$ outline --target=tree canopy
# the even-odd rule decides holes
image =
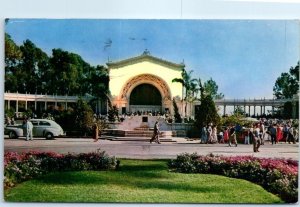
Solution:
[[[105,98],[108,91],[108,84],[109,80],[107,68],[99,65],[95,67],[92,66],[83,60],[82,57],[77,54],[62,50],[63,49],[52,49],[52,56],[49,56],[32,42],[29,40],[24,41],[22,45],[18,47],[8,34],[5,34],[5,91],[24,93],[29,93],[67,95],[90,95],[101,98]]]
[[[299,61],[298,63],[295,67],[291,67],[288,74],[286,71],[285,73],[281,73],[281,76],[276,79],[275,85],[273,88],[274,96],[275,94],[276,99],[288,99],[293,97],[293,95],[297,94],[297,93],[299,89]]]
[[[211,95],[213,99],[220,99],[224,98],[224,94],[220,93],[218,93],[218,86],[216,82],[211,78],[205,82],[204,85],[204,93]]]
[[[201,104],[195,114],[196,121],[195,124],[198,128],[200,128],[204,126],[206,126],[211,123],[215,125],[218,125],[220,121],[220,117],[217,112],[217,108],[216,108],[215,104],[211,95],[207,95],[203,97],[201,97]]]

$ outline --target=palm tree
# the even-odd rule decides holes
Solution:
[[[190,106],[189,105],[190,112],[191,114],[192,108],[192,104],[197,98],[197,94],[198,90],[196,82],[197,81],[196,79],[192,79],[190,82],[190,89],[188,93],[187,100],[188,101]]]
[[[187,100],[192,87],[191,85],[192,85],[193,80],[191,79],[191,75],[193,71],[194,70],[192,70],[188,72],[183,68],[181,74],[182,78],[175,78],[171,81],[174,82],[181,83],[182,85],[182,105],[184,99],[186,101],[185,108],[185,117],[186,115],[187,105]],[[184,92],[184,88],[185,90],[185,95]]]

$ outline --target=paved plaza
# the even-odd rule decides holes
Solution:
[[[196,152],[201,155],[206,155],[210,153],[217,155],[231,156],[242,155],[271,158],[290,158],[298,161],[299,153],[299,143],[295,144],[281,143],[272,145],[267,141],[260,148],[260,152],[254,154],[252,145],[239,144],[237,147],[230,147],[226,144],[200,144],[198,140],[189,140],[185,138],[172,138],[173,142],[161,142],[163,144],[149,143],[148,139],[132,138],[134,141],[113,141],[104,139],[100,139],[98,142],[94,142],[92,138],[57,138],[54,140],[46,140],[43,138],[37,138],[32,141],[27,141],[23,138],[17,139],[5,139],[4,144],[4,152],[13,151],[17,152],[32,151],[53,151],[59,153],[79,153],[94,152],[98,150],[105,151],[111,156],[115,156],[119,158],[148,159],[154,159],[175,158],[178,154],[186,152],[191,153]]]

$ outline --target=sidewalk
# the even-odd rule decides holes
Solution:
[[[131,141],[113,141],[102,139],[96,142],[89,138],[58,138],[54,140],[46,140],[43,138],[37,138],[32,141],[26,141],[22,138],[16,139],[4,139],[4,151],[15,151],[20,152],[33,150],[38,151],[52,151],[60,153],[79,153],[96,151],[98,149],[106,151],[109,155],[121,158],[148,159],[163,159],[176,158],[177,155],[181,153],[193,153],[195,152],[201,155],[206,155],[210,153],[227,156],[245,155],[250,156],[272,158],[290,158],[298,161],[299,153],[299,144],[294,144],[280,143],[272,146],[267,140],[260,148],[260,152],[256,153],[253,152],[253,146],[249,145],[239,144],[238,147],[229,147],[228,144],[200,144],[198,140],[194,140],[182,138],[176,138],[172,137],[172,140],[177,142],[161,142],[163,144],[149,143],[149,138],[136,137]]]

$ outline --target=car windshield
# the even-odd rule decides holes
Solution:
[[[38,124],[38,122],[36,121],[31,121],[34,126],[37,126]]]

